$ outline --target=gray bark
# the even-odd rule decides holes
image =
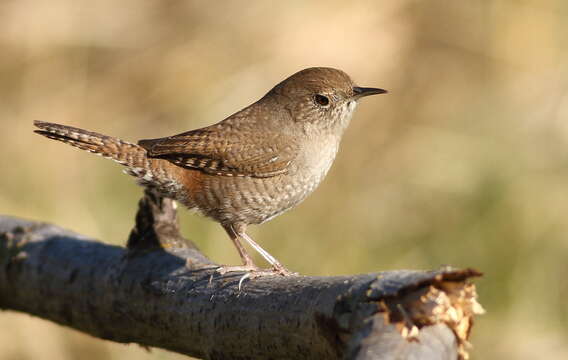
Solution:
[[[267,276],[244,281],[240,290],[238,285],[243,273],[221,275],[215,272],[216,265],[179,235],[175,210],[169,200],[161,199],[149,193],[141,201],[135,228],[132,232],[126,248],[104,244],[56,226],[0,215],[0,309],[29,313],[107,340],[162,348],[204,359],[454,359],[466,356],[463,347],[469,334],[470,321],[464,336],[453,320],[436,315],[425,320],[422,314],[431,310],[424,297],[436,290],[436,295],[450,293],[452,286],[469,286],[467,279],[480,274],[473,270],[442,269],[438,271],[397,271],[351,276],[322,277],[304,276]],[[475,314],[475,297],[464,296],[471,306],[466,313],[468,322]]]

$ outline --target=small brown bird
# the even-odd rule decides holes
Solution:
[[[154,188],[164,196],[177,200],[190,209],[195,209],[221,224],[235,245],[243,262],[242,266],[220,267],[219,272],[239,271],[261,272],[240,242],[243,238],[273,266],[269,272],[284,275],[292,274],[245,233],[249,224],[261,224],[279,215],[303,201],[320,183],[333,163],[342,136],[349,123],[359,99],[365,96],[386,93],[383,89],[358,87],[343,70],[319,67],[302,70],[279,83],[258,101],[216,124],[165,138],[139,141],[137,145],[112,137],[64,125],[35,121],[36,133],[113,160],[127,167],[125,172],[137,178],[140,185]]]

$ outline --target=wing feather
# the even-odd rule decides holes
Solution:
[[[208,128],[200,129],[165,138],[139,141],[139,145],[146,149],[149,157],[165,159],[181,167],[200,170],[206,173],[227,176],[271,177],[286,173],[290,164],[298,154],[298,147],[293,138],[287,135],[271,132],[263,132],[261,137],[248,131],[234,131],[213,126]]]

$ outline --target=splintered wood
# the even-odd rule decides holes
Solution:
[[[471,347],[467,340],[472,326],[474,315],[483,314],[484,310],[477,300],[475,285],[464,281],[455,281],[443,280],[439,278],[431,284],[420,287],[404,295],[385,299],[379,302],[387,324],[393,324],[404,338],[410,341],[418,341],[421,327],[439,324],[446,324],[454,333],[458,341],[458,348],[460,359],[469,359],[467,348]]]

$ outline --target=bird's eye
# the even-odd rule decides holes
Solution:
[[[315,102],[318,104],[322,106],[326,106],[329,105],[329,98],[323,95],[319,94],[315,95]]]

